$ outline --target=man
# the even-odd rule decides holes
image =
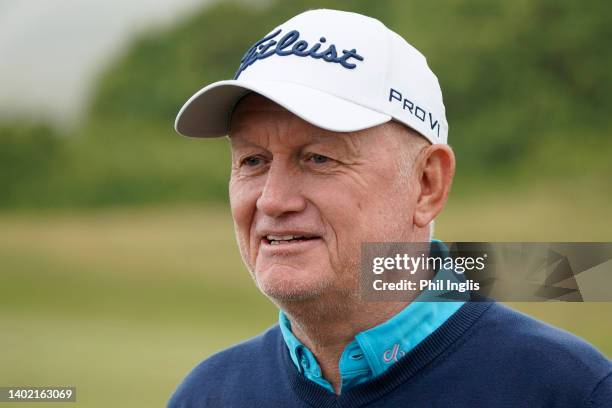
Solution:
[[[364,301],[359,292],[360,247],[363,242],[429,242],[433,220],[444,207],[456,167],[453,152],[446,143],[448,128],[438,81],[419,52],[378,21],[355,13],[327,10],[305,11],[272,31],[246,51],[233,80],[211,84],[194,95],[179,112],[175,129],[188,136],[211,137],[229,134],[232,153],[232,169],[229,192],[232,214],[241,255],[258,288],[280,308],[279,323],[259,336],[214,355],[197,366],[178,387],[168,407],[359,407],[438,406],[442,407],[547,406],[612,406],[612,364],[582,340],[491,302],[424,302],[427,291],[403,301]],[[445,251],[443,244],[432,240],[431,251]],[[425,278],[440,279],[441,270]]]

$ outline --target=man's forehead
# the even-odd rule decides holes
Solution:
[[[233,114],[234,116],[238,113],[253,111],[279,111],[288,112],[285,108],[271,100],[259,94],[251,92],[245,96],[240,99],[235,108]]]
[[[247,131],[251,134],[252,128],[260,128],[266,122],[278,122],[298,119],[296,116],[280,105],[269,99],[261,95],[254,93],[249,93],[238,101],[231,115],[229,134],[230,138],[237,135],[240,137],[242,133]]]
[[[267,149],[273,146],[284,146],[284,148],[299,149],[309,146],[316,145],[328,148],[338,153],[343,153],[350,156],[358,155],[361,150],[363,137],[342,133],[331,132],[320,129],[317,132],[312,129],[303,129],[286,132],[268,131],[262,128],[258,128],[254,127],[243,127],[229,136],[231,143],[232,149],[251,146],[262,147]]]

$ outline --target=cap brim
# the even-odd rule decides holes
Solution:
[[[217,137],[227,135],[229,130],[229,124],[234,107],[243,96],[250,92],[255,92],[273,101],[308,122],[316,126],[330,131],[341,132],[357,131],[379,125],[391,121],[391,116],[376,111],[319,90],[293,83],[274,81],[257,81],[227,80],[214,83],[202,89],[192,96],[183,106],[177,116],[175,123],[175,130],[184,136],[199,137]]]

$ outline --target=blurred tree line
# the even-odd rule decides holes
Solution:
[[[431,2],[401,1],[276,1],[254,6],[243,3],[216,3],[171,29],[150,32],[136,39],[128,51],[108,67],[99,80],[83,125],[66,135],[46,125],[17,122],[0,124],[0,207],[64,207],[173,202],[213,202],[226,200],[229,156],[226,140],[192,140],[175,135],[172,126],[179,106],[198,89],[213,81],[232,77],[245,50],[279,23],[304,10],[322,7],[356,11],[379,19],[422,51],[441,82],[450,126],[449,141],[459,158],[455,194],[494,185],[517,186],[543,180],[573,183],[588,180],[610,194],[612,144],[609,115],[612,109],[610,41],[612,30],[609,20],[612,6],[602,0],[579,2],[568,0],[520,0],[509,2],[492,2],[488,0],[450,0]]]

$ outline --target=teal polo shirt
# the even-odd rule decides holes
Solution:
[[[463,301],[423,301],[439,297],[441,293],[425,290],[403,310],[382,324],[356,334],[355,339],[347,345],[340,357],[339,368],[342,381],[340,389],[345,390],[356,385],[370,380],[380,375],[432,333],[459,309],[469,298],[467,292]],[[293,362],[297,368],[305,377],[334,393],[333,387],[322,375],[321,370],[312,352],[297,339],[291,330],[291,323],[281,309],[279,313],[279,326]],[[436,272],[433,280],[448,279],[459,280],[454,272],[446,269],[442,269]],[[448,253],[446,246],[438,240],[432,240],[431,247],[432,252]]]

